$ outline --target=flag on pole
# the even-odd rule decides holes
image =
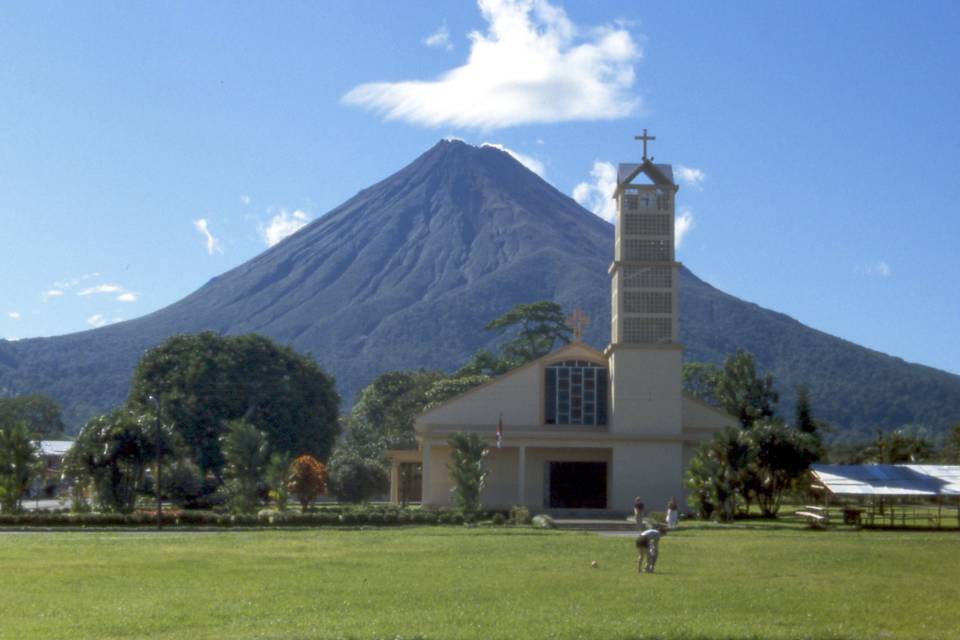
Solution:
[[[499,415],[498,425],[496,431],[496,447],[501,449],[503,436],[502,432],[503,428],[502,411]]]

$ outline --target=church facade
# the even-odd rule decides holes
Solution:
[[[674,254],[675,185],[671,165],[655,164],[646,155],[646,130],[642,163],[619,165],[615,195],[617,210],[614,259],[611,268],[611,342],[602,352],[581,343],[576,325],[574,342],[426,411],[414,422],[419,451],[394,452],[391,496],[398,500],[402,464],[421,464],[423,505],[444,506],[452,503],[448,438],[455,432],[477,432],[489,442],[487,485],[480,498],[484,508],[506,508],[522,504],[535,512],[597,510],[624,512],[632,510],[635,495],[642,497],[648,509],[663,510],[670,497],[684,498],[683,473],[698,444],[720,429],[736,424],[733,418],[683,392],[681,380],[682,347],[678,341],[678,264]]]

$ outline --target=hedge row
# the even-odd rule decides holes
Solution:
[[[262,512],[256,515],[225,514],[208,511],[171,511],[162,513],[162,525],[168,527],[324,527],[349,526],[455,525],[462,525],[465,521],[463,514],[452,510],[388,509],[372,509],[358,510],[326,508],[304,514],[295,511],[277,512]],[[31,512],[18,514],[0,514],[0,527],[148,527],[156,525],[156,513],[140,512],[129,514],[99,513],[67,513]],[[496,513],[478,514],[481,520],[491,519],[499,525],[505,521],[503,514]]]

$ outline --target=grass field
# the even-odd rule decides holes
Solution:
[[[827,532],[762,527],[687,529],[664,538],[657,575],[637,575],[632,539],[557,531],[439,528],[325,531],[46,533],[0,533],[0,638],[444,638],[959,638],[960,626],[960,537],[955,533],[853,531]]]

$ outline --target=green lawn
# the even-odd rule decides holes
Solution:
[[[683,529],[664,538],[657,575],[637,575],[632,539],[571,532],[441,528],[353,531],[151,532],[0,534],[0,638],[413,638],[735,638],[960,638],[960,537],[956,533],[815,531],[767,527]]]

